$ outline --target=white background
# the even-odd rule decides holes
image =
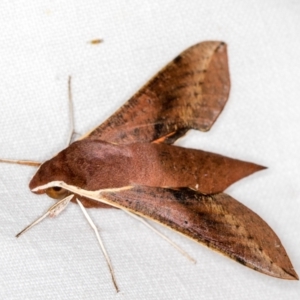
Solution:
[[[298,273],[300,272],[300,116],[300,2],[296,0],[207,1],[133,0],[38,1],[34,0],[18,1],[2,0],[0,4],[0,158],[32,159],[42,161],[49,158],[66,146],[68,131],[67,82],[68,75],[73,75],[73,91],[77,132],[82,134],[101,123],[168,62],[192,44],[206,40],[221,40],[227,42],[232,85],[229,103],[209,133],[191,132],[179,142],[180,145],[208,150],[265,165],[270,167],[233,185],[226,192],[252,209],[268,222],[281,239]],[[88,210],[99,228],[112,261],[121,292],[116,296],[107,267],[91,230],[78,207],[73,204],[56,219],[48,219],[17,240],[14,235],[53,204],[53,200],[30,193],[27,185],[35,170],[31,167],[0,164],[0,299],[277,299],[296,299],[300,294],[299,282],[275,279],[251,270],[164,228],[165,233],[197,259],[197,264],[193,265],[161,239],[135,220],[117,210]],[[90,45],[89,41],[98,38],[105,39],[101,45]]]

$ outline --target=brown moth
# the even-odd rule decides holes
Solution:
[[[31,191],[38,194],[47,193],[51,198],[62,199],[71,195],[74,203],[77,197],[87,207],[117,207],[158,222],[190,238],[224,254],[240,263],[265,274],[284,279],[299,279],[279,239],[269,226],[259,216],[239,202],[223,192],[229,185],[265,167],[204,151],[179,147],[171,144],[191,129],[208,131],[215,122],[225,105],[229,95],[230,85],[226,44],[222,42],[209,41],[194,45],[179,55],[153,78],[113,115],[102,124],[41,165],[29,184]]]

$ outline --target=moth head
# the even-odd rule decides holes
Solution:
[[[128,178],[127,174],[128,170],[127,165],[123,162],[128,160],[129,155],[127,150],[99,140],[81,140],[75,142],[52,158],[41,165],[30,182],[29,187],[32,192],[39,194],[46,193],[51,197],[57,199],[63,198],[68,193],[64,188],[68,186],[84,190],[93,191],[110,188],[116,188],[126,186],[128,182]],[[113,160],[114,164],[111,163]]]
[[[65,149],[49,160],[40,165],[37,171],[29,183],[29,187],[31,191],[37,194],[41,194],[46,193],[50,197],[56,199],[62,199],[68,195],[70,192],[58,185],[62,182],[67,184],[76,186],[80,187],[84,186],[84,182],[80,175],[80,170],[76,170],[76,168],[72,168],[72,161],[74,166],[80,168],[80,163],[79,165],[74,163],[76,155],[77,150],[78,149],[72,145]]]
[[[54,182],[50,179],[54,179],[55,175],[51,177],[51,174],[55,174],[58,172],[53,172],[53,166],[51,166],[51,171],[50,176],[47,176],[48,172],[44,172],[49,170],[49,165],[48,167],[46,163],[46,166],[41,165],[40,169],[38,170],[32,179],[29,185],[31,191],[37,194],[42,194],[46,193],[51,198],[59,200],[64,198],[68,196],[70,192],[58,185],[55,185],[56,180]]]

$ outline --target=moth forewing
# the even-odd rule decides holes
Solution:
[[[170,228],[227,256],[248,267],[265,274],[282,279],[297,280],[299,279],[280,240],[270,226],[255,213],[244,205],[225,193],[220,193],[212,195],[204,195],[188,189],[177,190],[146,187],[139,186],[131,189],[117,192],[102,192],[101,197],[110,202],[116,202],[121,205],[137,214],[155,221]]]
[[[220,41],[205,41],[190,47],[176,57],[150,80],[117,111],[98,127],[85,134],[81,139],[90,138],[121,144],[140,142],[152,142],[173,133],[174,138],[163,140],[167,143],[172,143],[191,129],[206,131],[210,129],[222,111],[228,99],[230,88],[230,80],[227,53],[227,45]]]

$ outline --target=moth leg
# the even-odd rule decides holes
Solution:
[[[111,262],[103,243],[100,237],[98,230],[96,226],[88,214],[86,210],[82,204],[81,201],[76,198],[76,200],[83,213],[87,220],[90,225],[94,231],[98,241],[101,249],[104,255],[109,268],[114,286],[117,292],[119,292],[119,290],[116,280]]]
[[[34,226],[41,222],[42,220],[48,216],[52,217],[56,216],[64,210],[67,206],[74,195],[72,194],[59,201],[50,207],[44,215],[43,215],[27,226],[20,232],[15,236],[18,237],[22,235],[22,234],[26,232]]]
[[[160,232],[155,228],[149,224],[146,220],[140,217],[135,214],[128,211],[129,210],[122,209],[123,211],[132,217],[143,223],[143,224],[149,228],[157,234],[164,239],[175,248],[183,255],[192,262],[196,264],[196,260],[193,258],[185,251],[181,248],[175,243],[166,236]]]

